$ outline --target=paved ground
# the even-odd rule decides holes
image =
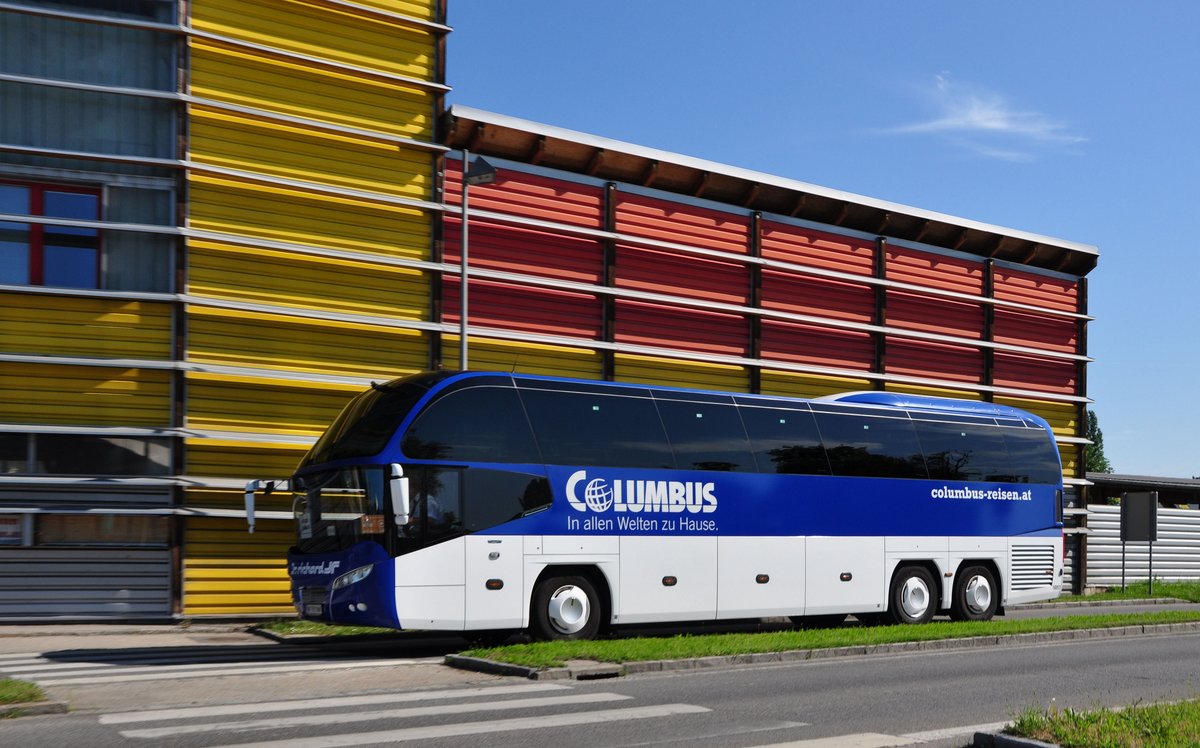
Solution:
[[[422,635],[379,643],[371,640],[319,646],[276,642],[247,631],[245,626],[84,624],[44,626],[0,626],[0,674],[37,681],[52,699],[69,702],[73,711],[98,711],[315,697],[344,693],[388,692],[497,683],[500,677],[448,668],[442,664],[444,654],[462,648],[462,641]]]

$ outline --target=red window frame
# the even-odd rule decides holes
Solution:
[[[96,198],[96,214],[92,219],[83,219],[100,221],[103,210],[103,194],[101,188],[79,185],[36,182],[6,179],[0,180],[0,184],[24,187],[30,190],[28,216],[52,219],[56,217],[45,215],[45,192],[57,192],[90,195]],[[45,286],[45,224],[38,222],[28,222],[29,230],[29,272],[28,285]],[[103,232],[97,228],[95,266],[96,289],[101,287],[101,265]],[[11,223],[22,223],[19,219]]]

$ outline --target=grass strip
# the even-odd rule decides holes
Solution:
[[[1100,709],[1081,711],[1031,708],[1019,714],[1006,729],[1006,733],[1051,743],[1067,748],[1193,748],[1200,744],[1200,699],[1167,704],[1139,705],[1120,710]]]
[[[1061,596],[1056,602],[1099,602],[1130,599],[1161,598],[1173,598],[1200,603],[1200,582],[1168,582],[1156,581],[1151,594],[1148,581],[1140,581],[1129,583],[1124,591],[1118,587],[1088,595]]]
[[[35,684],[29,682],[11,678],[0,678],[0,704],[5,705],[36,702],[45,700],[45,695],[41,688]]]
[[[394,629],[363,626],[333,625],[310,621],[280,619],[259,624],[256,628],[283,636],[342,636],[372,634],[396,634]]]
[[[619,663],[652,660],[666,660],[801,650],[994,636],[1200,621],[1200,612],[1167,611],[1151,613],[1061,617],[1024,620],[996,620],[985,622],[938,622],[914,626],[856,626],[816,630],[791,630],[768,632],[604,639],[587,641],[557,641],[525,643],[499,647],[467,650],[464,655],[535,668],[562,667],[569,659]]]

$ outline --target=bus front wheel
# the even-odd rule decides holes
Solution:
[[[919,566],[906,566],[897,571],[892,582],[887,616],[890,621],[899,624],[916,624],[930,622],[939,606],[934,579],[928,570]]]
[[[991,619],[997,610],[998,602],[998,593],[994,576],[986,566],[970,566],[961,570],[956,577],[950,609],[951,619],[961,621],[982,621]]]
[[[532,632],[537,638],[554,640],[593,639],[599,631],[601,619],[601,609],[598,596],[592,583],[583,576],[548,577],[538,585],[534,597],[531,626]]]

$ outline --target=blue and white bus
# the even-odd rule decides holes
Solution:
[[[612,625],[788,616],[799,624],[858,618],[920,624],[942,611],[959,620],[987,620],[1007,605],[1055,598],[1062,589],[1062,468],[1050,426],[1037,416],[1001,405],[881,392],[859,392],[808,400],[500,373],[436,371],[376,385],[353,400],[305,457],[291,481],[298,538],[287,561],[295,605],[303,618],[337,623],[468,632],[528,631],[542,638],[587,638]]]

